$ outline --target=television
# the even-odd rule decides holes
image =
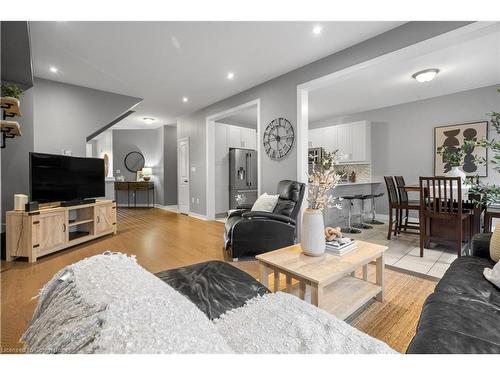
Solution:
[[[105,196],[105,168],[104,159],[80,157],[76,157],[61,155],[38,153],[30,152],[30,200],[44,203],[62,201],[75,201],[84,199],[101,197]]]

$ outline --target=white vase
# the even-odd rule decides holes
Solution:
[[[325,244],[324,223],[322,211],[315,209],[306,209],[303,215],[301,235],[301,246],[304,254],[311,256],[320,256],[324,254],[325,250]]]
[[[455,166],[449,171],[445,173],[445,176],[448,177],[461,177],[462,181],[462,183],[465,183],[466,181],[466,175],[459,167]]]

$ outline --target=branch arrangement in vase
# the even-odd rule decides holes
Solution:
[[[322,210],[325,208],[331,208],[333,207],[340,208],[340,198],[328,193],[329,191],[338,185],[343,175],[337,171],[335,167],[340,159],[338,151],[324,153],[321,164],[312,164],[312,171],[309,175],[308,182],[308,198],[309,208],[318,210]]]

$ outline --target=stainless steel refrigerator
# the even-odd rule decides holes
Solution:
[[[256,201],[258,192],[257,169],[257,151],[247,149],[231,148],[229,152],[229,205],[230,209],[235,209],[238,204],[236,196],[244,197],[244,204],[252,204]]]

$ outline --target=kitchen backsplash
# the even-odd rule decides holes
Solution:
[[[345,171],[347,172],[346,176],[346,180],[348,180],[350,174],[354,171],[356,175],[356,182],[371,182],[372,177],[371,164],[342,164],[335,167],[339,171]]]

